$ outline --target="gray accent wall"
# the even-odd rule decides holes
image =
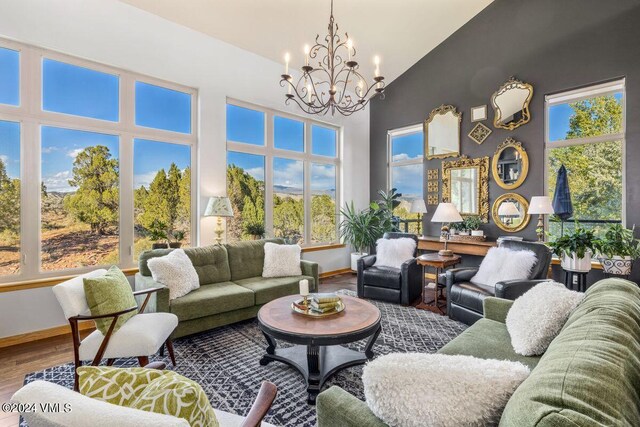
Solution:
[[[527,197],[544,194],[544,95],[610,80],[626,76],[626,218],[628,226],[640,223],[640,0],[496,0],[485,9],[389,85],[384,99],[375,99],[371,102],[370,119],[370,199],[376,199],[376,191],[387,186],[387,130],[423,122],[432,109],[442,104],[453,104],[463,113],[461,129],[461,153],[470,157],[492,156],[498,144],[510,136],[523,143],[530,160],[529,175],[521,187],[514,190],[503,190],[490,178],[490,206],[499,195],[512,191]],[[534,86],[534,95],[530,106],[531,122],[512,131],[493,128],[490,97],[511,75]],[[494,131],[482,145],[478,145],[467,136],[475,123],[470,122],[470,107],[488,105],[488,119],[482,122]],[[428,222],[436,206],[427,206],[430,212],[425,215],[425,234],[436,235],[440,225]],[[527,239],[535,240],[536,218],[531,218],[528,228],[517,234]],[[495,238],[506,233],[497,228],[491,221],[483,227],[488,236]],[[426,168],[441,168],[441,160],[426,161],[422,186],[426,186]]]

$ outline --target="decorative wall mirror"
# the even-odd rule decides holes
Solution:
[[[462,114],[456,111],[455,107],[451,105],[443,105],[432,110],[425,122],[424,129],[426,152],[427,159],[454,157],[460,155],[460,125],[462,118]]]
[[[498,197],[494,202],[492,208],[492,218],[496,225],[501,229],[508,232],[518,232],[525,228],[528,224],[531,216],[527,214],[528,210],[528,201],[522,196],[515,193],[507,193]]]
[[[512,130],[530,121],[529,103],[533,95],[533,86],[511,77],[508,81],[501,86],[492,96],[491,100],[495,112],[494,125],[497,128]]]
[[[529,164],[527,153],[521,143],[509,137],[498,146],[492,160],[492,170],[493,178],[499,186],[505,189],[514,189],[519,187],[527,177]]]
[[[442,194],[443,202],[450,202],[454,204],[462,216],[476,215],[480,217],[483,222],[488,222],[489,206],[488,175],[489,177],[489,157],[470,159],[463,155],[459,160],[449,161],[444,161],[442,165]]]

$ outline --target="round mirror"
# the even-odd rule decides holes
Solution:
[[[498,147],[493,157],[492,164],[492,171],[494,179],[499,186],[505,189],[514,189],[519,187],[524,181],[528,173],[528,156],[521,143],[509,137],[502,143]]]
[[[494,201],[492,209],[492,217],[496,225],[501,229],[508,232],[517,232],[525,228],[529,224],[530,217],[527,213],[528,209],[528,201],[522,196],[515,193],[507,193],[500,196]]]

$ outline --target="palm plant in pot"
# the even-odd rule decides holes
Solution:
[[[343,218],[339,226],[340,237],[347,243],[351,245],[355,252],[351,253],[351,269],[356,272],[358,259],[366,255],[368,251],[384,233],[384,228],[381,224],[381,216],[379,212],[371,207],[358,212],[352,202],[344,207],[340,212]]]
[[[615,224],[610,226],[602,238],[597,240],[595,246],[598,259],[602,265],[605,273],[628,276],[630,274],[634,260],[640,258],[640,241],[634,237],[634,228],[630,229],[625,228],[622,224]]]
[[[576,222],[574,231],[564,235],[549,243],[549,245],[552,249],[554,254],[561,258],[561,262],[562,268],[569,271],[582,272],[587,272],[591,270],[591,258],[596,246],[596,238],[592,230],[587,230],[581,226]]]

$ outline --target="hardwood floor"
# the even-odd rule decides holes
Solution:
[[[53,366],[73,362],[73,349],[70,336],[58,336],[50,338],[0,349],[0,403],[8,401],[11,397],[22,385],[26,374]],[[356,290],[356,278],[355,274],[349,273],[320,280],[320,292],[333,292],[341,289]],[[17,427],[19,420],[18,414],[0,412],[0,427]],[[88,331],[81,335],[86,336]]]

